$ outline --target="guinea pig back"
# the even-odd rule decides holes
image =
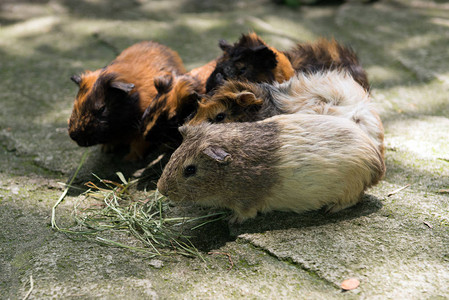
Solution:
[[[370,86],[366,72],[362,67],[356,54],[350,47],[343,46],[334,39],[328,40],[324,38],[321,38],[312,43],[298,43],[295,47],[283,53],[287,56],[296,72],[301,73],[299,72],[311,73],[320,72],[324,70],[338,70],[348,72],[364,89],[369,90]]]
[[[142,128],[143,134],[146,140],[154,143],[156,141],[162,143],[169,144],[174,147],[178,146],[182,139],[177,129],[179,126],[183,125],[186,119],[196,111],[201,94],[205,94],[205,89],[206,81],[216,64],[216,60],[212,60],[206,64],[196,68],[185,74],[177,75],[172,74],[155,78],[154,82],[157,90],[157,94],[154,99],[146,109],[142,117]]]
[[[267,212],[273,210],[282,210],[300,212],[317,209],[326,206],[330,211],[334,212],[353,205],[359,201],[365,189],[379,181],[385,172],[385,166],[381,155],[366,134],[351,121],[332,116],[293,114],[275,116],[261,121],[249,123],[211,124],[206,123],[195,126],[183,126],[180,130],[184,137],[183,143],[173,154],[165,168],[158,184],[159,191],[174,201],[193,201],[203,205],[225,207],[234,211],[233,221],[242,221],[256,216],[257,212]]]

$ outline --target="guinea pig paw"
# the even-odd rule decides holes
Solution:
[[[135,162],[143,159],[145,156],[149,147],[149,143],[145,141],[141,138],[138,139],[134,140],[133,140],[130,145],[130,149],[128,154],[125,156],[124,160],[130,162]]]
[[[249,219],[248,218],[237,213],[234,213],[229,220],[229,224],[242,224],[245,220]]]
[[[233,209],[234,212],[232,216],[229,221],[230,224],[240,224],[247,220],[248,219],[254,218],[257,216],[258,210],[256,207],[248,208],[242,210],[237,207]]]
[[[102,144],[101,147],[101,152],[104,153],[113,153],[115,151],[116,147],[115,145],[109,144]]]
[[[136,162],[142,159],[142,156],[135,152],[131,152],[127,154],[124,158],[125,161],[130,162]]]
[[[338,203],[334,203],[336,204],[331,204],[329,205],[325,208],[325,212],[331,214],[336,213],[342,210],[352,206],[356,204],[357,203],[348,203],[344,204]]]

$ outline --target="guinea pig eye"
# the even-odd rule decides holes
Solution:
[[[244,75],[242,74],[246,73],[247,69],[245,66],[243,67],[238,70],[239,74],[240,75]]]
[[[189,166],[185,167],[184,172],[184,177],[189,177],[195,175],[196,171],[196,166],[192,165],[187,165]]]
[[[218,122],[217,123],[221,122],[226,118],[226,114],[224,113],[221,113],[217,114],[214,120],[214,122]]]
[[[237,75],[243,75],[245,72],[246,74],[247,68],[246,64],[241,61],[237,61],[235,64],[235,67],[237,71]]]
[[[106,107],[104,104],[102,107],[97,110],[96,115],[99,117],[104,117],[106,114]]]

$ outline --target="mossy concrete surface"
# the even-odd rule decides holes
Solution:
[[[0,299],[22,299],[29,291],[28,299],[68,299],[246,298],[361,299],[449,299],[449,4],[440,0],[382,0],[371,3],[354,0],[330,5],[294,7],[280,6],[268,0],[225,1],[181,0],[175,1],[40,0],[36,1],[2,0],[0,7]],[[65,188],[58,182],[68,182],[86,150],[90,153],[75,182],[79,185],[93,178],[91,172],[112,180],[115,172],[121,171],[128,177],[147,163],[126,163],[119,157],[101,154],[98,147],[82,149],[69,139],[66,128],[77,88],[69,79],[71,75],[105,66],[123,49],[140,40],[155,40],[178,51],[189,70],[219,56],[218,39],[237,40],[240,34],[255,30],[271,45],[284,50],[299,41],[311,41],[321,36],[332,37],[356,49],[372,83],[372,95],[379,108],[385,127],[387,175],[379,185],[369,190],[361,203],[355,207],[333,215],[315,211],[301,215],[276,212],[259,216],[238,226],[220,222],[211,225],[210,232],[195,239],[205,259],[177,256],[161,259],[119,248],[105,247],[92,242],[73,240],[50,227],[51,208]],[[74,188],[58,209],[58,222],[71,222],[71,208],[80,193]],[[361,282],[354,291],[342,292],[339,286],[342,281],[354,277]],[[149,179],[141,188],[150,189],[157,177]]]

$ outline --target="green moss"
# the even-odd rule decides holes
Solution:
[[[33,260],[32,262],[33,254],[31,251],[22,251],[24,252],[19,252],[14,255],[11,261],[11,266],[15,269],[15,273],[20,275],[21,277],[28,270],[32,269],[33,265]]]

